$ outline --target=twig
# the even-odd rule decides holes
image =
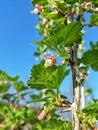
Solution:
[[[71,107],[66,109],[65,109],[61,111],[61,113],[66,112],[67,112],[71,111]]]

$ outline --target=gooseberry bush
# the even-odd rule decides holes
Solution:
[[[98,120],[98,100],[94,99],[90,102],[85,105],[85,91],[84,82],[88,75],[88,71],[90,67],[94,71],[98,71],[98,42],[94,43],[92,41],[89,43],[90,49],[86,51],[84,49],[85,44],[84,41],[85,31],[85,27],[88,27],[88,29],[94,29],[91,27],[98,26],[98,0],[32,0],[33,7],[33,11],[30,12],[34,15],[38,15],[38,23],[35,28],[38,30],[40,35],[42,35],[42,39],[33,43],[37,45],[37,51],[33,54],[40,59],[38,64],[33,65],[31,70],[31,74],[29,80],[27,81],[27,85],[25,85],[20,81],[18,76],[14,77],[10,77],[6,72],[0,70],[0,103],[1,107],[0,118],[0,126],[2,130],[17,130],[21,129],[40,130],[87,130],[89,129],[94,130],[98,129],[96,124]],[[73,102],[69,101],[66,95],[62,94],[61,91],[62,82],[64,81],[69,74],[72,75],[72,83],[73,91],[72,96]],[[67,120],[60,115],[70,111],[71,115],[71,120]],[[11,93],[8,90],[12,85],[15,89],[15,93]],[[29,101],[24,99],[27,94],[31,97]],[[25,100],[25,104],[20,105],[20,100]],[[85,20],[85,16],[89,16],[89,20]],[[66,88],[66,82],[65,85]]]

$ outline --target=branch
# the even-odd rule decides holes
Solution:
[[[66,112],[67,112],[71,111],[71,107],[63,110],[61,110],[61,113]]]

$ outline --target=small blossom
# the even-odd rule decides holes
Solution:
[[[85,0],[84,2],[80,5],[84,8],[87,3]]]
[[[43,6],[42,8],[42,6],[37,4],[36,6],[35,4],[34,11],[33,10],[34,14],[40,14],[42,11]]]
[[[79,67],[83,67],[84,65],[82,62],[79,66]]]
[[[42,97],[45,98],[46,96],[46,89],[43,89],[42,92]]]
[[[98,12],[98,8],[95,8],[95,12]]]
[[[92,8],[92,2],[86,2],[82,3],[81,7],[82,5],[82,10],[85,11],[90,11]]]
[[[86,7],[85,7],[87,3],[85,0],[81,5],[82,6],[82,10],[85,11],[86,11]]]
[[[69,16],[67,18],[67,23],[70,24],[72,22],[72,18],[73,17]]]
[[[84,45],[80,44],[78,49],[83,50],[83,46]]]
[[[41,111],[41,112],[37,117],[37,118],[39,121],[43,119],[48,115],[49,111],[50,110],[45,110]]]
[[[50,21],[50,26],[54,25],[53,24],[53,20]]]
[[[74,14],[76,13],[76,9],[74,8],[72,8],[71,13]]]
[[[38,8],[40,11],[42,8],[42,6],[37,4],[36,3],[35,8]]]
[[[83,72],[85,73],[82,73],[81,78],[81,80],[83,80],[87,77],[88,73],[87,72]]]
[[[42,25],[44,26],[45,24],[46,26],[47,20],[45,17],[42,21]]]
[[[52,66],[54,66],[56,64],[56,60],[54,56],[49,56],[45,57],[45,67]]]
[[[93,7],[92,2],[90,2],[84,1],[81,5],[83,11],[88,11],[92,10]]]
[[[87,11],[88,10],[92,9],[92,2],[87,2],[85,6],[86,9],[87,7]]]

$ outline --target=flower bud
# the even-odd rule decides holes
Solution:
[[[33,13],[36,14],[40,14],[42,11],[43,6],[42,8],[42,6],[37,4],[38,5],[35,5]]]
[[[50,111],[48,109],[46,110],[41,111],[41,112],[37,117],[37,118],[39,121],[43,119],[47,116]]]
[[[98,12],[98,6],[96,9],[95,7],[95,12]]]
[[[87,2],[85,6],[85,7],[87,10],[91,10],[92,8],[92,3],[91,2]]]
[[[45,65],[44,63],[45,67],[54,66],[56,64],[56,60],[54,56],[49,56],[45,57]]]
[[[86,76],[87,78],[88,73],[87,72],[83,72],[85,73],[82,73],[80,78],[82,79],[80,80],[85,80]]]
[[[47,21],[47,19],[45,18],[43,19],[42,20],[42,24],[43,26],[46,25]]]
[[[72,15],[76,13],[76,9],[74,8],[72,8],[71,13]]]
[[[88,3],[85,1],[81,4],[81,6],[83,11],[86,11],[85,5]]]

